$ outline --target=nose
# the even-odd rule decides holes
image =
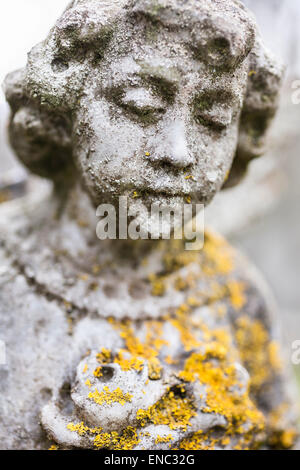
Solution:
[[[186,127],[184,122],[180,120],[181,121],[175,121],[164,127],[155,140],[154,152],[151,154],[153,161],[161,161],[167,163],[171,166],[178,168],[183,168],[191,166],[194,162],[194,158],[189,151],[187,143],[186,132]]]

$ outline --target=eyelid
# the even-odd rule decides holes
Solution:
[[[132,104],[138,108],[142,109],[142,108],[146,107],[161,108],[162,106],[162,100],[152,95],[151,91],[143,87],[133,88],[124,90],[124,94],[121,100],[123,104]]]
[[[216,92],[203,92],[195,96],[193,103],[193,112],[195,120],[199,123],[207,127],[211,127],[220,131],[226,129],[232,122],[234,115],[234,106],[228,106],[228,101],[233,101],[234,99],[231,92],[224,90],[219,90]]]
[[[225,109],[223,109],[220,113],[220,109],[216,110],[217,109],[212,109],[211,111],[203,112],[199,113],[202,117],[207,119],[220,125],[226,127],[231,124],[233,117],[233,110],[229,108]]]

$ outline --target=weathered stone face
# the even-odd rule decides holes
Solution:
[[[87,81],[88,95],[83,97],[77,116],[77,124],[81,134],[76,138],[75,154],[85,183],[96,204],[113,201],[116,196],[133,195],[144,203],[159,202],[167,206],[181,204],[190,196],[194,202],[203,203],[209,201],[220,188],[231,165],[236,146],[240,110],[245,81],[240,80],[243,71],[239,69],[238,76],[229,83],[224,77],[215,78],[215,87],[211,88],[212,74],[204,64],[192,59],[192,53],[175,44],[168,37],[165,45],[160,41],[150,44],[132,44],[133,51],[124,57],[109,61],[103,69],[95,72]]]
[[[223,239],[206,232],[204,250],[187,252],[183,249],[184,241],[97,240],[95,232],[95,211],[91,203],[117,202],[119,196],[129,196],[131,207],[156,202],[175,209],[187,200],[208,203],[229,174],[229,182],[237,181],[251,159],[262,153],[266,130],[276,108],[281,73],[261,47],[252,19],[237,0],[127,0],[118,1],[74,0],[44,42],[30,51],[27,68],[8,76],[5,90],[12,109],[11,140],[20,158],[33,171],[56,181],[56,195],[21,214],[12,215],[1,231],[1,264],[6,267],[0,277],[0,317],[9,349],[9,364],[4,371],[3,390],[0,395],[1,416],[0,441],[4,448],[49,448],[46,435],[62,448],[133,449],[249,449],[262,445],[291,448],[298,433],[294,427],[295,414],[290,406],[289,385],[277,355],[277,337],[272,318],[275,309],[257,273]],[[81,179],[86,193],[78,186]]]
[[[78,177],[74,172],[75,166],[95,206],[101,203],[117,203],[119,196],[129,196],[131,210],[139,210],[142,203],[148,207],[154,201],[175,211],[186,201],[207,204],[229,177],[229,184],[236,183],[245,170],[249,161],[263,152],[265,133],[276,108],[281,72],[263,50],[252,18],[240,3],[232,0],[226,2],[151,0],[124,0],[120,2],[99,2],[94,0],[73,2],[56,24],[46,40],[31,51],[26,70],[7,78],[7,96],[13,110],[11,134],[13,144],[21,159],[34,171],[64,183]],[[143,231],[143,214],[139,221]]]

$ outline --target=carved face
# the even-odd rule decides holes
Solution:
[[[117,206],[119,196],[128,196],[130,208],[138,212],[141,206],[149,209],[151,203],[160,203],[162,208],[175,211],[186,202],[207,204],[224,183],[230,172],[230,181],[237,181],[251,159],[263,153],[266,130],[276,108],[281,73],[257,41],[254,23],[245,9],[237,0],[216,1],[208,0],[124,0],[107,2],[95,0],[75,0],[58,21],[46,40],[31,51],[26,69],[8,78],[6,86],[7,97],[12,107],[11,140],[20,158],[35,172],[66,183],[68,165],[76,165],[80,177],[95,206],[101,203],[112,203]]]
[[[93,69],[85,85],[86,89],[77,112],[75,129],[76,143],[74,150],[86,185],[96,204],[103,202],[110,202],[117,196],[127,195],[134,199],[141,199],[143,203],[159,201],[166,205],[182,203],[190,197],[193,202],[206,203],[220,189],[231,166],[237,143],[239,118],[246,81],[242,66],[230,80],[227,74],[215,77],[206,65],[193,59],[191,51],[174,42],[174,38],[170,35],[164,44],[160,42],[131,44],[131,50],[126,55],[109,60],[98,69]]]

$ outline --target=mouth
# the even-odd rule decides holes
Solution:
[[[152,187],[147,187],[143,186],[141,187],[130,188],[129,193],[130,197],[135,198],[149,198],[147,197],[158,199],[156,198],[167,199],[184,198],[188,198],[192,196],[192,191],[186,192],[182,191],[176,192],[171,190],[167,188],[160,189],[156,189]]]
[[[168,185],[165,180],[163,186],[158,182],[147,181],[143,184],[125,185],[125,189],[132,194],[133,192],[141,195],[139,196],[147,196],[167,198],[182,198],[195,197],[199,192],[199,184],[196,191],[196,183],[194,179],[191,175],[185,175],[183,180],[182,178],[174,180],[170,180]]]

